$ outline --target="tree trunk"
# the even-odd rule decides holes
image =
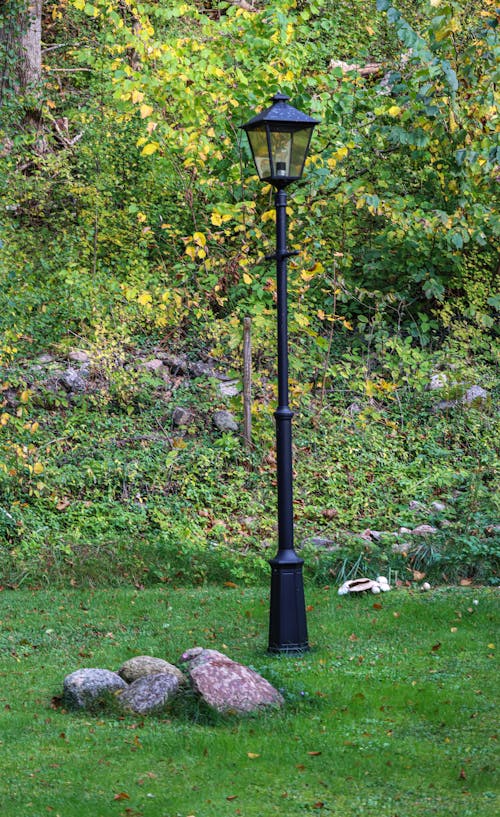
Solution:
[[[41,54],[42,12],[43,0],[0,0],[0,55],[1,59],[0,68],[0,104],[8,91],[21,95],[27,92],[32,92],[36,94],[41,78]]]

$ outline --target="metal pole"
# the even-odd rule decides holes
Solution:
[[[278,189],[275,196],[276,216],[276,250],[277,292],[278,399],[278,407],[275,413],[276,429],[278,503],[278,554],[271,561],[271,591],[269,637],[269,653],[300,653],[309,649],[302,572],[303,560],[298,557],[294,549],[293,510],[292,422],[293,412],[289,409],[288,376],[287,268],[287,258],[297,253],[287,251],[286,243],[287,223],[286,209],[287,197],[284,189]]]

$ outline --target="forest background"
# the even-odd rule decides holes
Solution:
[[[366,1],[170,2],[3,0],[0,11],[0,399],[0,544],[2,585],[43,584],[252,582],[266,575],[276,547],[273,407],[275,402],[275,272],[264,258],[274,247],[272,190],[258,182],[239,128],[280,89],[295,106],[319,119],[303,181],[290,189],[289,244],[301,254],[289,266],[290,370],[294,425],[296,531],[308,578],[325,584],[363,573],[397,571],[399,579],[496,583],[499,552],[497,473],[498,315],[498,11],[493,0]],[[211,423],[214,411],[228,408],[242,421],[241,395],[220,391],[221,376],[241,381],[243,318],[252,317],[253,390],[251,447],[236,432],[222,432]]]

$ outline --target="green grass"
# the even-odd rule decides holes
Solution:
[[[425,594],[400,589],[382,597],[339,598],[334,588],[307,590],[311,652],[301,657],[268,657],[265,652],[268,609],[268,589],[208,588],[192,589],[4,592],[0,594],[0,694],[2,771],[0,785],[1,817],[55,814],[61,817],[108,817],[112,815],[155,817],[203,817],[291,815],[376,815],[380,817],[418,817],[422,815],[492,817],[496,812],[494,767],[498,726],[495,722],[495,634],[498,624],[497,591],[471,588],[437,589]],[[212,647],[256,668],[275,685],[285,689],[285,710],[256,718],[237,719],[216,717],[188,698],[163,715],[147,718],[121,717],[115,713],[67,713],[51,700],[61,692],[64,675],[81,666],[115,667],[134,654],[148,653],[176,661],[183,650],[197,643]]]

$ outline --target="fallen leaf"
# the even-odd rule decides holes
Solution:
[[[470,579],[461,579],[460,581],[460,585],[463,586],[469,586],[472,584],[472,580]]]
[[[310,611],[314,610],[314,605],[307,605],[306,610],[306,612],[312,612]]]
[[[349,641],[354,642],[358,640],[358,638],[353,632],[349,637]]]
[[[130,799],[130,795],[125,792],[121,792],[114,795],[113,799],[116,801],[126,800]]]
[[[426,575],[426,573],[415,570],[413,572],[413,579],[416,581],[420,581],[424,579]]]
[[[308,754],[310,756],[318,756],[322,754],[322,752],[320,751],[309,751]]]
[[[325,805],[323,801],[317,801],[317,802],[313,804],[313,808],[318,809],[322,809],[324,806]]]
[[[467,778],[467,776],[464,769],[462,768],[459,774],[459,779],[466,780]]]
[[[231,581],[225,581],[223,585],[224,587],[233,588],[237,588],[237,584]]]
[[[247,757],[251,759],[254,759],[260,757],[260,754],[257,753],[247,752]]]
[[[441,646],[441,642],[437,641],[431,648],[432,651],[435,652],[439,650]]]
[[[238,796],[236,795],[226,796],[226,800],[231,801],[236,800]]]
[[[377,610],[378,610],[382,609],[383,605],[380,603],[377,602],[373,604],[373,608]],[[375,619],[374,620],[375,622]]]

